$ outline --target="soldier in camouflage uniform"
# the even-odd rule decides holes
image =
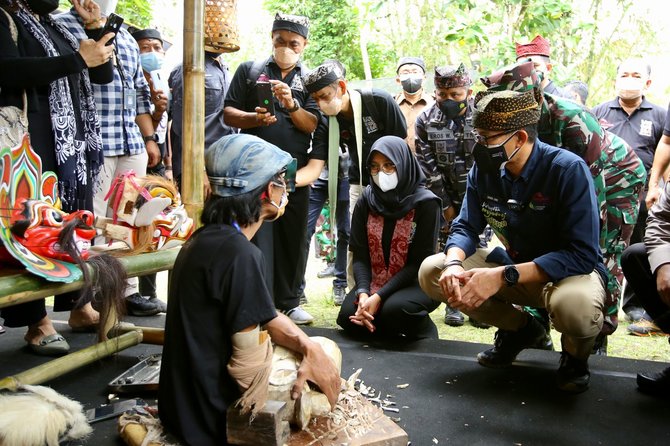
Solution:
[[[464,65],[457,67],[436,67],[434,78],[436,103],[421,112],[416,121],[415,154],[427,179],[427,187],[442,200],[443,214],[445,221],[440,240],[445,242],[450,222],[458,215],[465,193],[468,172],[474,163],[472,152],[474,145],[472,121],[472,81]],[[460,311],[446,306],[445,324],[452,326],[460,326],[464,324],[464,316]],[[471,324],[480,328],[488,328],[488,326],[470,318]]]
[[[621,254],[627,245],[637,218],[638,197],[646,179],[644,166],[631,148],[619,137],[603,130],[595,116],[585,108],[571,101],[542,92],[540,81],[531,61],[520,61],[481,80],[490,89],[524,91],[534,89],[536,98],[541,104],[541,116],[538,125],[538,136],[540,140],[551,145],[569,150],[585,160],[591,172],[601,211],[600,245],[608,272],[607,295],[603,334],[611,334],[616,330],[618,323],[617,315],[622,286]]]

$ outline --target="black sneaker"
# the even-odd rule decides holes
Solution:
[[[533,347],[547,334],[543,326],[534,318],[529,316],[527,324],[522,328],[516,332],[499,329],[495,334],[494,347],[478,354],[477,359],[480,364],[487,367],[500,368],[510,366],[520,352],[524,349]]]
[[[158,314],[161,311],[159,307],[147,299],[143,298],[139,293],[135,293],[125,298],[127,313],[133,316],[150,316]]]
[[[155,305],[159,308],[160,312],[166,313],[167,311],[167,303],[161,300],[156,297],[150,297],[148,300],[149,302],[154,304]]]
[[[445,324],[454,327],[458,327],[464,325],[465,320],[463,315],[458,309],[454,309],[447,305],[445,313],[445,317],[444,320]]]
[[[550,351],[554,351],[555,350],[552,338],[550,333],[545,330],[545,335],[540,339],[538,341],[532,348]]]
[[[488,324],[475,319],[471,317],[470,316],[469,321],[470,323],[473,327],[483,329],[487,329],[491,327],[492,326]]]
[[[607,356],[608,336],[604,335],[605,334],[600,333],[597,337],[592,350],[592,355],[603,356]]]
[[[585,391],[589,388],[590,375],[587,360],[580,360],[572,356],[566,352],[562,352],[558,372],[557,381],[557,385],[560,390],[570,393],[580,393]]]
[[[647,394],[655,396],[663,396],[667,397],[670,396],[670,366],[663,371],[654,373],[637,373],[637,384],[640,391]]]

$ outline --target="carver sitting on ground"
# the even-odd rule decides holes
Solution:
[[[250,389],[243,394],[242,406],[255,411],[263,407],[267,385],[259,387],[256,382],[267,383],[272,359],[271,350],[257,331],[262,324],[274,342],[302,354],[302,361],[290,397],[297,399],[307,380],[316,383],[334,407],[340,388],[340,380],[336,367],[320,346],[311,340],[287,317],[277,313],[264,279],[265,267],[262,252],[249,241],[264,221],[271,221],[281,216],[288,200],[283,170],[291,160],[290,155],[271,144],[251,135],[226,135],[205,151],[207,173],[213,191],[205,204],[202,216],[203,225],[183,247],[176,260],[171,278],[160,381],[159,400],[159,414],[164,427],[185,445],[226,445],[226,411],[241,395],[239,383],[246,380],[238,374],[240,361],[244,361]],[[257,358],[240,358],[251,349],[258,350]]]

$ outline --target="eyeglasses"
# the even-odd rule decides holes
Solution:
[[[271,184],[274,186],[281,187],[279,188],[285,189],[284,190],[280,199],[280,203],[276,207],[280,208],[286,205],[288,201],[288,199],[287,186],[285,182],[281,183],[274,181]]]
[[[395,164],[389,162],[381,165],[374,163],[369,164],[367,167],[371,175],[377,175],[380,170],[386,174],[391,174],[396,172],[396,168]]]
[[[482,135],[475,131],[473,131],[473,135],[475,142],[483,145],[488,146],[492,145],[488,141],[507,134],[510,132],[502,132],[497,134],[486,136]],[[518,131],[515,131],[509,138],[500,145],[506,144]]]

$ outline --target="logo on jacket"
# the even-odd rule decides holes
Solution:
[[[551,198],[544,195],[540,192],[536,192],[531,199],[529,206],[532,209],[540,211],[546,209],[552,202]]]

